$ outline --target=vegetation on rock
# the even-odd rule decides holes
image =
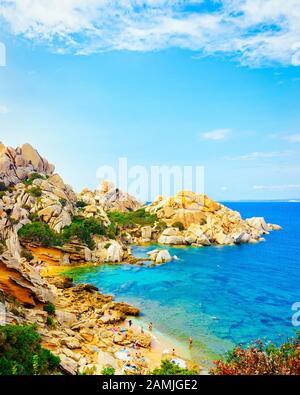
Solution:
[[[55,305],[51,303],[48,303],[44,305],[43,310],[49,314],[50,315],[54,315],[55,313]]]
[[[160,367],[153,370],[151,374],[154,375],[198,375],[198,372],[195,370],[191,370],[184,368],[182,368],[176,365],[170,361],[168,360],[163,360]]]
[[[29,189],[28,188],[28,193],[32,196],[37,198],[42,196],[42,189],[40,187],[36,187],[34,186]]]
[[[272,343],[263,344],[263,342],[259,340],[244,349],[240,345],[227,354],[225,361],[219,360],[214,362],[215,367],[211,369],[210,373],[214,375],[300,375],[300,333],[299,331],[297,338],[293,338],[277,347]]]
[[[44,176],[40,174],[35,172],[36,173],[32,173],[24,182],[25,186],[26,184],[27,186],[32,185],[33,181],[37,179],[45,179],[45,176]]]
[[[76,203],[76,207],[79,208],[83,208],[87,206],[87,203],[81,200],[78,200]]]
[[[148,225],[153,226],[154,224],[157,220],[157,216],[154,214],[149,214],[151,213],[144,211],[146,210],[142,208],[135,211],[127,212],[122,212],[112,211],[108,213],[108,216],[111,222],[111,223],[116,224],[124,228],[128,227],[129,228],[138,225],[144,226]]]
[[[183,231],[185,229],[183,224],[180,222],[178,221],[174,223],[173,222],[172,227],[179,229],[181,231]]]
[[[95,249],[95,244],[92,238],[93,235],[107,235],[107,230],[103,223],[99,220],[92,217],[88,218],[77,216],[73,217],[72,224],[64,228],[62,232],[61,237],[64,242],[69,242],[73,237],[77,237],[81,241],[87,245],[91,249]]]
[[[115,369],[111,366],[106,366],[108,367],[104,367],[101,372],[102,375],[115,375]]]
[[[41,340],[40,336],[36,331],[34,326],[5,325],[5,326],[0,327],[0,375],[42,375],[55,373],[56,370],[60,362],[59,358],[55,356],[48,350],[41,347]]]
[[[61,245],[60,235],[51,229],[47,223],[41,222],[34,222],[25,225],[17,232],[21,240],[31,242],[35,242],[40,244],[43,246],[48,247],[53,246],[57,246]]]
[[[34,259],[34,257],[31,252],[25,249],[22,249],[21,253],[21,257],[24,258],[29,262]]]

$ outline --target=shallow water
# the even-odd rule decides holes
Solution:
[[[300,299],[300,203],[241,203],[227,203],[227,206],[240,212],[244,218],[254,216],[264,216],[268,222],[280,224],[285,230],[266,235],[266,242],[236,246],[212,247],[197,248],[193,247],[168,248],[172,256],[176,255],[181,259],[161,266],[151,268],[126,265],[78,269],[71,271],[75,282],[88,282],[96,285],[105,293],[114,294],[118,300],[124,300],[138,306],[142,311],[144,320],[151,320],[159,331],[170,336],[186,345],[189,336],[193,336],[194,344],[190,352],[192,358],[203,365],[230,349],[234,344],[247,343],[258,338],[266,338],[278,342],[294,335],[297,329],[291,325],[292,312],[291,305]],[[152,246],[133,248],[134,255],[141,257],[146,256],[146,252],[156,247]]]

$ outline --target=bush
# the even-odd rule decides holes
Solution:
[[[111,366],[106,366],[108,367],[104,367],[101,372],[102,375],[115,375],[115,369]]]
[[[61,245],[60,236],[49,227],[49,225],[43,222],[32,222],[32,223],[24,225],[18,232],[20,239],[30,242],[35,242],[40,244],[43,246],[48,247],[53,246],[57,246]]]
[[[55,326],[54,323],[54,321],[52,317],[51,316],[47,316],[46,323],[46,325],[50,327],[51,328]]]
[[[55,305],[52,304],[52,303],[48,303],[43,306],[43,310],[49,314],[50,315],[54,315],[55,313]]]
[[[124,228],[139,225],[144,226],[148,225],[153,226],[156,220],[157,220],[157,216],[155,214],[151,214],[147,212],[143,208],[135,211],[129,212],[110,212],[109,211],[108,216],[112,224],[116,224],[119,225]]]
[[[210,372],[213,375],[300,375],[300,331],[296,339],[291,339],[278,347],[271,343],[264,344],[259,340],[253,344],[245,348],[239,346],[227,354],[225,361],[219,360],[214,362],[215,366]]]
[[[36,187],[35,186],[31,187],[28,191],[28,193],[32,196],[37,198],[42,196],[42,191],[40,187]]]
[[[24,184],[30,186],[28,185],[32,185],[33,181],[37,179],[45,179],[45,176],[42,175],[38,173],[32,173],[24,182]]]
[[[88,367],[84,369],[84,370],[79,373],[79,375],[93,375],[95,374],[97,369],[96,368],[95,366],[91,366],[93,367]]]
[[[93,235],[106,235],[106,228],[101,221],[96,219],[92,217],[87,219],[82,217],[74,217],[72,223],[68,226],[63,229],[61,236],[64,242],[68,242],[74,237],[76,237],[84,243],[91,249],[95,249],[95,244],[92,238]]]
[[[67,203],[67,200],[64,198],[60,198],[59,201],[63,208],[64,207],[65,207]]]
[[[191,370],[183,368],[181,368],[170,361],[168,360],[162,360],[160,368],[153,369],[152,375],[198,375],[198,372],[195,370]]]
[[[4,325],[6,326],[0,326],[0,375],[32,375],[36,374],[41,375],[45,375],[54,373],[58,367],[60,362],[59,358],[55,356],[48,350],[41,347],[41,340],[40,336],[36,331],[34,326]]]
[[[155,226],[155,230],[162,232],[164,230],[169,226],[163,221],[159,221],[157,222],[156,222]]]
[[[76,202],[76,207],[79,208],[83,208],[87,206],[87,203],[83,201],[80,200]]]
[[[34,257],[31,252],[25,249],[22,249],[21,253],[21,257],[26,259],[26,260],[30,262],[30,261],[34,259]]]
[[[28,217],[30,221],[35,222],[41,221],[40,220],[40,218],[38,214],[36,213],[30,213]]]
[[[182,223],[178,221],[178,222],[173,223],[172,226],[172,227],[177,228],[181,231],[183,231],[185,229],[183,224]]]

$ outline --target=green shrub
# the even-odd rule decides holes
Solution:
[[[43,306],[43,310],[49,314],[50,315],[54,315],[55,313],[55,305],[51,303],[48,303]]]
[[[28,193],[32,196],[37,198],[42,196],[42,192],[41,188],[37,186],[37,187],[34,186],[32,187],[28,190]]]
[[[25,249],[22,249],[21,253],[21,257],[26,259],[26,260],[30,262],[30,261],[34,259],[34,257],[31,252]]]
[[[6,326],[0,326],[0,375],[32,375],[36,374],[41,375],[46,375],[54,373],[58,367],[60,362],[59,358],[55,356],[48,350],[41,347],[41,340],[40,336],[36,331],[34,326],[4,325]]]
[[[119,225],[124,228],[139,225],[143,226],[150,225],[150,226],[154,225],[154,224],[157,219],[156,215],[145,211],[146,210],[142,208],[135,211],[129,212],[110,212],[109,211],[108,216],[112,224],[116,224]]]
[[[60,236],[49,227],[49,225],[43,222],[34,222],[25,225],[17,232],[21,240],[38,243],[45,247],[56,246],[62,245],[61,244]]]
[[[177,228],[181,231],[183,231],[185,229],[183,224],[180,222],[178,221],[174,223],[173,222],[172,227]]]
[[[102,375],[115,375],[115,369],[111,366],[106,366],[108,367],[104,367],[101,372]]]
[[[46,319],[46,325],[50,327],[51,328],[55,326],[54,323],[54,321],[52,317],[48,315]]]
[[[83,208],[87,206],[87,203],[83,201],[79,200],[76,202],[76,207],[79,208]]]
[[[170,361],[168,360],[163,360],[160,367],[153,370],[152,375],[198,375],[198,372],[195,370],[191,370],[183,368],[181,368]]]
[[[91,366],[93,367],[88,367],[83,370],[84,371],[79,372],[79,375],[93,375],[95,374],[97,369],[96,368],[95,366]]]
[[[91,249],[95,249],[95,244],[92,238],[93,235],[106,235],[106,228],[102,222],[92,217],[87,219],[82,217],[77,216],[73,218],[71,225],[68,226],[63,229],[61,236],[64,242],[69,242],[73,237],[77,237],[81,241],[87,245]]]
[[[31,185],[32,185],[33,181],[37,179],[45,179],[45,176],[42,175],[38,173],[32,173],[24,182],[24,184],[28,186]]]
[[[67,199],[63,198],[60,198],[59,201],[63,208],[64,207],[65,207],[67,203]]]
[[[35,222],[41,221],[40,220],[40,218],[38,214],[36,213],[30,213],[28,217],[30,221]]]
[[[168,226],[164,221],[158,221],[157,223],[156,221],[155,228],[156,230],[161,231],[165,230]]]

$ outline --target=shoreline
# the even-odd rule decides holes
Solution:
[[[131,330],[132,329],[134,333],[141,333],[141,327],[143,327],[144,333],[151,335],[151,348],[139,349],[148,363],[148,370],[151,371],[156,368],[160,367],[161,361],[165,359],[177,358],[183,361],[189,369],[197,368],[200,374],[208,374],[207,369],[197,363],[191,359],[191,356],[187,348],[177,339],[171,337],[161,332],[155,327],[155,323],[152,331],[149,331],[148,326],[148,322],[142,317],[129,316],[125,321],[121,323],[121,326],[127,329],[129,328],[129,318],[132,322]],[[92,268],[96,266],[92,264],[84,264],[86,265],[70,266],[49,265],[42,267],[40,272],[43,278],[59,276],[64,276],[64,274],[73,269]],[[116,370],[117,374],[122,374],[120,363],[116,363],[117,368]],[[105,353],[101,350],[99,350],[98,368],[101,365],[100,360],[100,355]],[[117,302],[120,302],[117,297],[113,299]],[[175,349],[175,354],[171,354],[173,349]],[[76,285],[82,284],[79,281]]]

